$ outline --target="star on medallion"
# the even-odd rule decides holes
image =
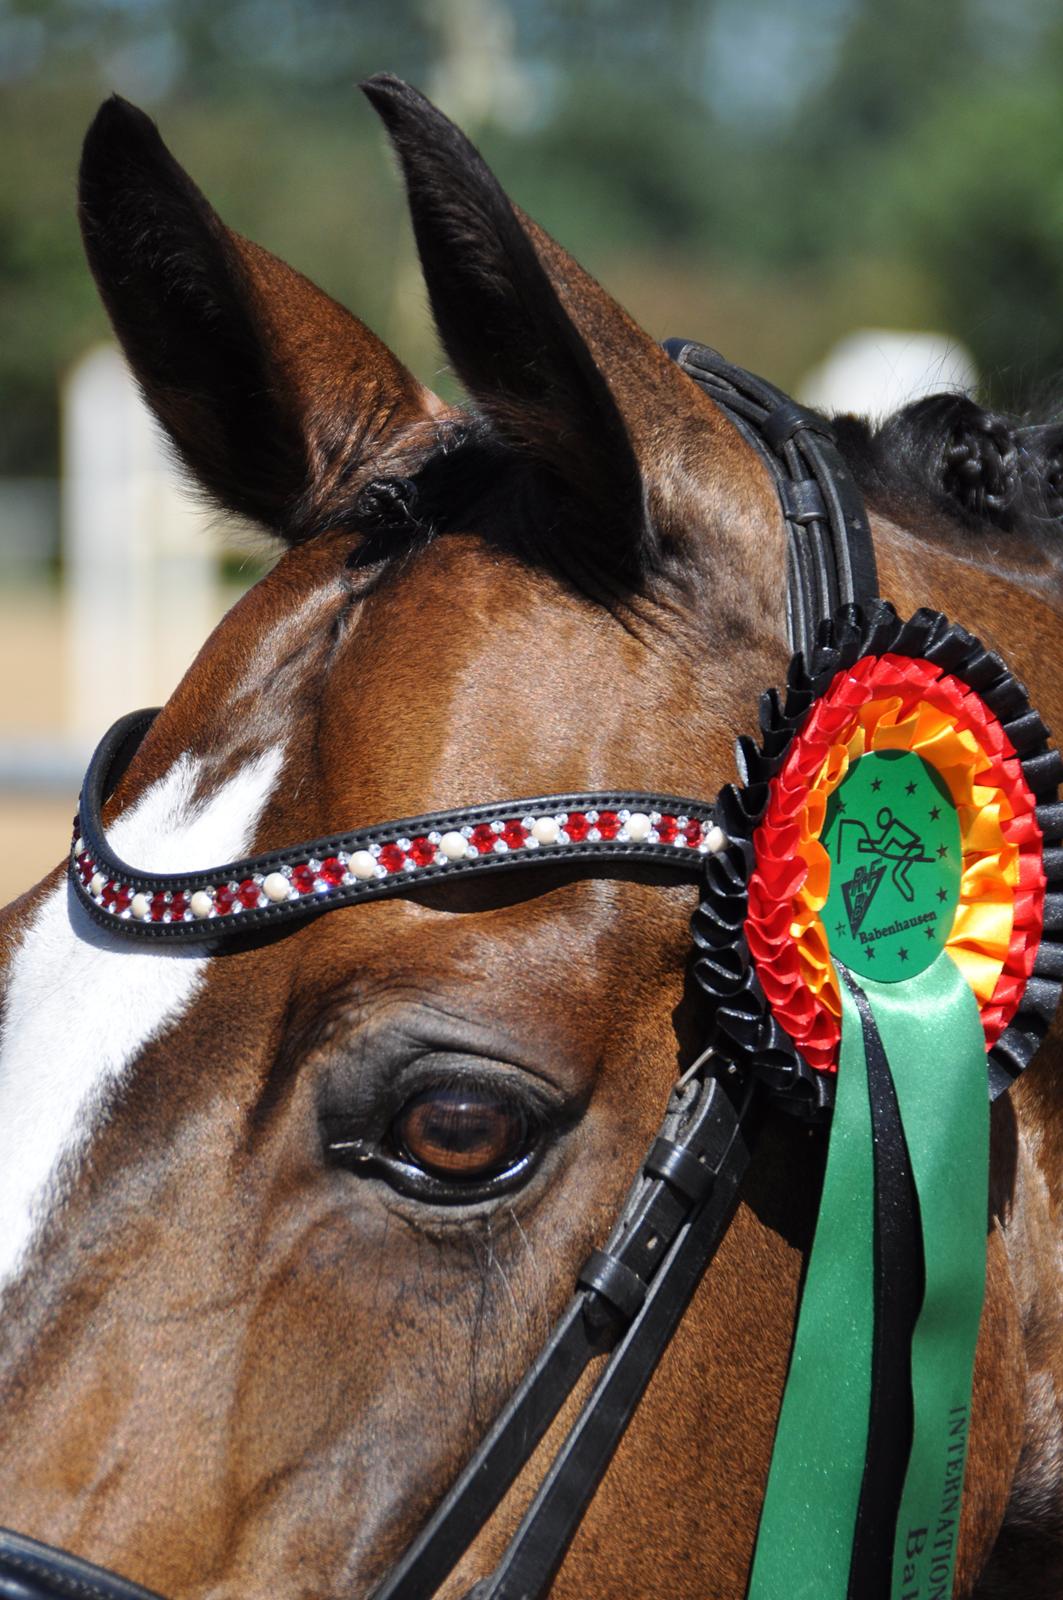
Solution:
[[[873,792],[877,792],[880,790],[882,782],[881,778],[875,778],[870,785]]]
[[[840,937],[844,935],[846,930],[844,922],[838,922],[836,925],[836,935]]]
[[[913,795],[916,791],[916,785],[913,780],[906,785],[906,793],[909,795]]]
[[[875,956],[875,951],[873,947],[868,947],[865,952],[866,956],[868,960],[873,960]]]
[[[925,930],[925,933],[928,940],[934,940],[936,936],[936,931],[934,925],[928,925]]]
[[[943,844],[938,846],[937,851],[937,855],[940,860],[946,857],[948,853],[948,849],[947,845]]]
[[[901,962],[905,962],[908,960],[909,954],[908,950],[904,947],[900,947],[897,952],[898,958]]]
[[[937,821],[940,817],[940,808],[935,806],[930,810],[929,815],[930,820]]]
[[[844,801],[839,798],[836,801],[835,810],[838,815],[844,814],[846,809]]]
[[[940,902],[944,903],[948,897],[948,891],[943,887],[937,891],[937,897]]]

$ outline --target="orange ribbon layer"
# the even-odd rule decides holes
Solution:
[[[857,759],[869,751],[912,751],[937,770],[950,792],[960,820],[962,873],[958,906],[946,947],[976,996],[988,1049],[1013,1017],[1033,967],[1042,932],[1045,884],[1041,834],[1034,815],[1035,803],[1005,730],[974,690],[926,660],[888,654],[865,657],[839,676],[813,709],[772,784],[767,811],[753,838],[756,864],[750,879],[746,936],[757,975],[774,1014],[814,1069],[831,1072],[837,1069],[841,1009],[838,983],[821,914],[828,895],[830,860],[820,840],[829,798]]]

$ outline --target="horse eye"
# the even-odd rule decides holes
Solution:
[[[408,1102],[392,1124],[392,1137],[400,1155],[431,1175],[449,1179],[479,1180],[506,1170],[524,1154],[529,1136],[529,1118],[520,1108],[482,1089],[459,1087],[427,1089]]]

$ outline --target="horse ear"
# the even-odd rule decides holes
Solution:
[[[143,112],[116,96],[103,104],[86,136],[80,172],[79,213],[87,255],[107,310],[144,395],[192,473],[218,503],[296,542],[334,524],[365,479],[399,474],[418,462],[445,409],[362,323],[282,261],[227,228],[165,146],[154,124]]]
[[[440,337],[463,383],[510,443],[544,462],[593,515],[587,521],[588,537],[598,539],[600,560],[632,577],[655,563],[680,533],[691,506],[678,504],[705,464],[706,452],[722,425],[718,414],[660,348],[566,251],[511,203],[476,149],[452,123],[416,90],[385,73],[361,86],[384,122],[402,163],[421,262]]]

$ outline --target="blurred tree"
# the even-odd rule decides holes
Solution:
[[[1007,369],[1016,394],[1050,381],[1063,360],[1056,301],[1063,265],[1063,137],[1055,111],[1063,50],[1063,18],[1051,0],[802,0],[528,0],[151,0],[0,0],[0,472],[51,472],[56,462],[56,374],[105,328],[80,252],[72,203],[79,139],[101,97],[114,88],[145,106],[227,221],[293,261],[368,320],[430,379],[438,359],[413,269],[408,226],[381,132],[352,92],[359,78],[386,67],[423,86],[470,128],[512,192],[660,332],[685,331],[724,343],[730,353],[790,383],[832,338],[863,321],[940,327],[968,342],[985,369]]]
[[[928,111],[895,153],[893,181],[899,222],[910,250],[923,260],[956,326],[964,326],[1001,403],[1020,405],[1032,394],[1039,397],[1058,386],[1063,367],[1063,123],[1057,103],[1063,39],[1055,39],[1036,75],[986,81],[975,96],[959,88]]]

